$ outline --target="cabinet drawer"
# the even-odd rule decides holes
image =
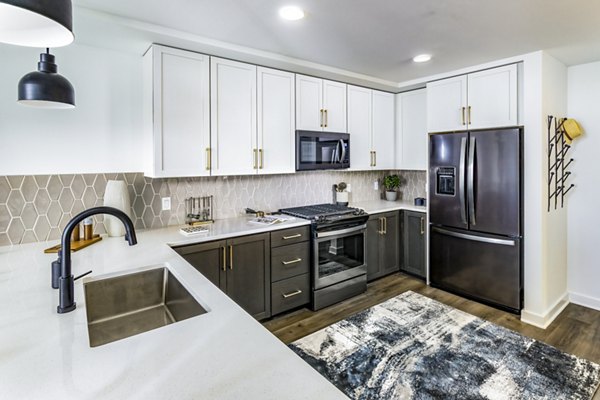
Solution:
[[[271,276],[272,282],[278,281],[299,275],[309,273],[310,263],[310,242],[297,243],[299,244],[283,246],[272,249],[271,256]]]
[[[280,281],[272,284],[272,299],[271,303],[272,307],[272,316],[280,313],[309,303],[310,299],[310,274],[304,274],[302,275]]]
[[[294,228],[277,231],[271,233],[271,247],[275,247],[297,243],[309,240],[309,226],[304,226],[302,227]]]

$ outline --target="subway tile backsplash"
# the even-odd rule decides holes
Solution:
[[[373,190],[373,181],[382,180],[386,173],[382,171],[360,172],[315,171],[283,175],[153,179],[144,177],[142,173],[86,174],[20,176],[0,176],[0,246],[59,239],[63,228],[72,217],[85,209],[102,204],[107,180],[126,180],[132,205],[131,214],[137,229],[156,228],[185,223],[184,199],[191,196],[214,195],[213,215],[216,220],[240,216],[246,207],[267,211],[274,211],[283,207],[328,202],[332,200],[332,185],[343,181],[352,185],[351,202],[373,200],[381,197],[381,191]],[[422,171],[392,171],[403,176],[404,184],[400,189],[402,199],[411,200],[415,197],[425,197],[426,173]],[[168,211],[161,211],[161,197],[171,197],[172,209]],[[95,228],[95,233],[106,233],[102,216],[97,216]]]

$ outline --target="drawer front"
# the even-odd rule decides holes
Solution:
[[[272,282],[278,281],[300,275],[309,273],[310,269],[310,242],[297,243],[299,244],[283,246],[272,249],[271,256],[271,276]]]
[[[310,273],[280,281],[272,284],[272,299],[271,303],[272,307],[272,316],[280,313],[309,303],[310,301]]]
[[[276,231],[271,233],[271,247],[276,247],[280,246],[293,244],[310,240],[310,233],[309,226],[304,226],[302,227],[294,228]]]

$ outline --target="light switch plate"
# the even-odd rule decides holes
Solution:
[[[373,189],[375,190],[379,190],[379,182],[380,181],[376,180],[373,183]]]
[[[163,197],[162,200],[162,211],[167,211],[171,210],[171,198],[169,197]]]

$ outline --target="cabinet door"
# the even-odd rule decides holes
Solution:
[[[491,128],[499,127],[514,126],[518,124],[517,85],[517,66],[514,64],[506,66],[482,71],[468,75],[468,105],[469,107],[467,115],[470,129]]]
[[[215,285],[225,291],[226,287],[226,241],[218,241],[174,248],[174,250]]]
[[[462,130],[467,129],[466,120],[467,94],[467,75],[431,82],[427,84],[427,126],[428,132],[440,132]]]
[[[347,132],[347,84],[325,80],[323,82],[323,93],[324,125],[323,130],[330,132]]]
[[[354,170],[366,170],[371,169],[373,163],[371,141],[372,119],[372,90],[354,86],[348,86],[348,132],[350,136],[350,167]]]
[[[255,164],[256,160],[252,146],[256,136],[256,66],[212,57],[211,62],[211,175],[239,175],[256,173]]]
[[[396,139],[396,167],[399,169],[412,170],[427,170],[427,153],[428,145],[427,122],[427,95],[426,89],[420,89],[414,91],[398,94],[396,100],[396,122],[397,126]]]
[[[294,74],[282,71],[258,67],[257,72],[258,102],[257,106],[258,112],[257,120],[258,124],[258,142],[252,147],[258,151],[258,173],[263,174],[288,173],[295,173],[295,78]]]
[[[147,123],[146,175],[154,177],[177,177],[209,175],[206,149],[209,145],[210,126],[209,105],[209,56],[160,46],[153,46],[145,57],[145,112]]]
[[[373,91],[372,104],[373,104],[372,121],[372,146],[374,153],[374,160],[373,162],[375,169],[384,170],[389,170],[395,168],[395,121],[394,98],[394,94],[378,91]]]
[[[400,263],[399,256],[400,253],[399,248],[400,243],[399,238],[399,228],[400,224],[398,211],[383,214],[383,226],[384,232],[381,238],[380,247],[380,261],[382,273],[384,275],[399,271],[399,267]]]
[[[404,259],[401,268],[404,271],[424,279],[426,274],[425,258],[426,246],[426,217],[424,213],[408,211],[404,211],[404,231],[403,240],[404,246],[403,253]]]
[[[227,241],[228,261],[226,292],[232,299],[246,311],[257,319],[263,319],[270,316],[271,309],[270,251],[270,237],[268,233],[236,238]]]
[[[296,129],[300,130],[319,131],[323,130],[322,110],[323,108],[323,80],[316,78],[300,75],[296,75]]]
[[[366,238],[367,242],[367,252],[366,256],[367,266],[367,276],[368,282],[379,277],[380,277],[379,250],[380,237],[382,230],[383,222],[379,213],[374,215],[370,215],[367,225],[367,234]]]

